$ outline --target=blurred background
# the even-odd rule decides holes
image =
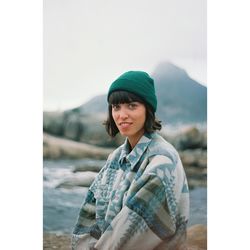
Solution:
[[[44,75],[43,148],[43,192],[43,226],[45,232],[71,233],[87,189],[104,163],[109,153],[124,142],[124,138],[117,136],[114,141],[108,137],[102,124],[107,114],[106,94],[110,85],[119,75],[129,70],[142,70],[148,72],[155,81],[158,104],[157,117],[164,123],[160,134],[174,145],[180,154],[188,178],[191,199],[190,226],[196,224],[207,224],[207,104],[206,69],[206,0],[186,0],[122,1],[112,0],[104,1],[90,0],[44,0]]]

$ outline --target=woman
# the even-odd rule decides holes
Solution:
[[[91,249],[110,250],[114,249],[129,250],[174,249],[185,249],[186,228],[189,215],[189,195],[186,176],[179,156],[175,148],[154,131],[162,129],[159,121],[155,119],[157,104],[153,79],[147,73],[140,71],[128,71],[111,84],[108,94],[109,111],[108,118],[105,124],[108,133],[112,138],[118,133],[126,137],[125,143],[110,154],[106,163],[90,187],[79,214],[78,220],[73,232],[72,243],[72,249]]]

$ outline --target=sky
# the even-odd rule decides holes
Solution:
[[[43,109],[48,111],[63,110],[76,107],[86,102],[96,95],[107,93],[110,84],[121,74],[129,70],[142,70],[151,74],[160,62],[169,61],[186,70],[190,77],[206,86],[206,64],[207,60],[206,53],[207,48],[206,25],[206,0],[128,0],[124,1],[116,0],[44,0],[43,15]]]

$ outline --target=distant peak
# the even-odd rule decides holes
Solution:
[[[158,64],[154,71],[152,75],[158,76],[162,74],[166,74],[166,73],[170,75],[177,75],[175,74],[182,75],[186,75],[187,77],[187,72],[183,69],[168,61],[164,62],[162,62]]]

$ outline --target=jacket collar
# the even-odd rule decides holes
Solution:
[[[152,137],[154,133],[148,134],[149,133],[145,133],[140,139],[131,152],[129,152],[130,148],[129,142],[127,137],[122,147],[122,148],[120,156],[118,161],[121,167],[124,164],[128,164],[130,167],[132,171],[143,154],[147,148],[152,139]]]

